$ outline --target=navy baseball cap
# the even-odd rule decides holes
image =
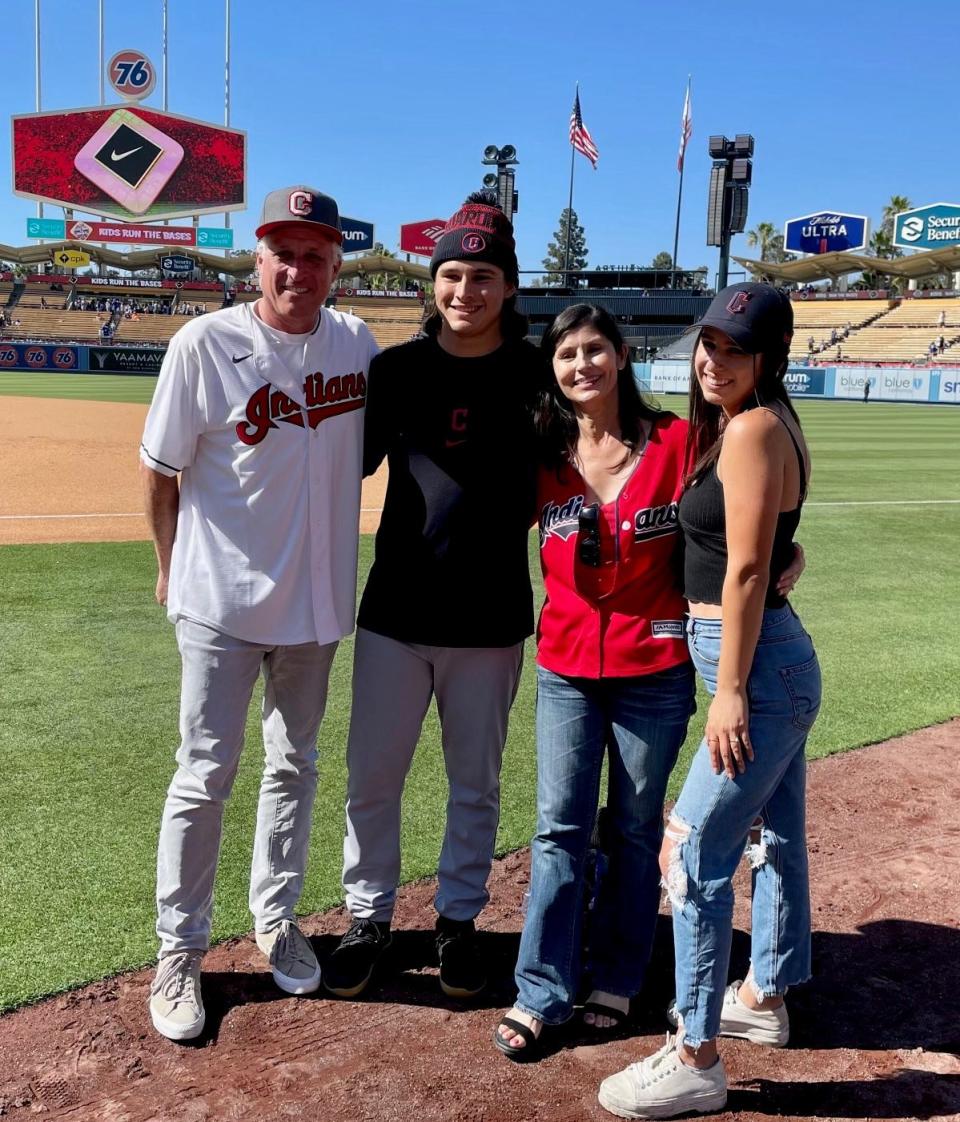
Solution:
[[[337,203],[333,198],[309,186],[297,185],[272,191],[264,199],[260,222],[254,234],[259,238],[283,226],[306,223],[310,224],[337,243],[342,244],[343,237]]]
[[[752,282],[743,282],[726,287],[714,297],[705,314],[694,326],[698,328],[711,326],[725,333],[746,352],[751,354],[789,350],[794,331],[792,304],[789,297],[785,292],[767,284]]]

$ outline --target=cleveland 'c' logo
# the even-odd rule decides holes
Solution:
[[[313,197],[310,193],[300,190],[296,190],[290,193],[288,201],[288,208],[291,214],[301,217],[309,216],[312,210],[313,202]]]

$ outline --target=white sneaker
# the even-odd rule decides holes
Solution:
[[[661,1119],[692,1112],[705,1113],[722,1109],[726,1105],[727,1091],[725,1071],[721,1059],[708,1069],[697,1069],[682,1063],[677,1051],[678,1037],[667,1035],[666,1044],[656,1053],[601,1082],[598,1099],[604,1109],[622,1118],[638,1118]]]
[[[293,920],[284,920],[277,927],[266,933],[256,933],[257,945],[269,959],[274,981],[282,991],[295,995],[301,995],[316,991],[320,984],[321,970],[311,944]]]
[[[789,1039],[789,1018],[785,1004],[766,1010],[752,1010],[738,996],[742,981],[735,981],[728,986],[724,994],[719,1031],[720,1036],[744,1039],[754,1043],[777,1048],[785,1046]],[[667,1019],[676,1028],[682,1028],[682,1020],[679,1016],[675,1000],[667,1010]]]
[[[167,955],[160,959],[155,979],[152,985],[149,1006],[152,1023],[157,1031],[169,1039],[179,1041],[194,1039],[204,1030],[205,1014],[200,991],[200,965],[204,952],[200,950],[185,950]]]

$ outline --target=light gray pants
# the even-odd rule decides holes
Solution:
[[[472,920],[488,901],[487,883],[494,851],[499,817],[499,775],[510,710],[517,690],[523,655],[523,643],[504,648],[457,648],[406,644],[359,628],[356,638],[351,723],[347,752],[348,782],[343,880],[347,907],[353,916],[387,922],[391,919],[401,867],[401,795],[432,695],[436,696],[448,784],[445,834],[438,868],[437,912],[452,920]]]
[[[214,884],[219,853],[224,805],[233,785],[243,745],[246,718],[257,677],[262,668],[265,684],[262,719],[265,760],[259,798],[249,897],[257,931],[269,931],[284,919],[292,918],[303,887],[317,777],[317,737],[326,702],[328,676],[337,644],[310,643],[271,647],[236,639],[193,621],[180,619],[175,626],[182,664],[179,764],[168,791],[159,836],[157,878],[158,931],[161,955],[188,948],[206,949],[209,944]]]

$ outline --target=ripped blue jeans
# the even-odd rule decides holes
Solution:
[[[702,741],[666,829],[674,844],[665,884],[672,904],[676,962],[677,1007],[691,1048],[717,1037],[731,950],[734,872],[745,850],[752,867],[751,955],[755,990],[759,997],[785,993],[788,987],[806,981],[810,973],[810,905],[805,830],[805,742],[821,705],[821,674],[813,645],[791,606],[765,611],[748,683],[749,733],[756,758],[734,779],[713,772],[706,743]],[[716,691],[721,635],[721,620],[689,619],[687,627],[691,656],[711,696]]]

